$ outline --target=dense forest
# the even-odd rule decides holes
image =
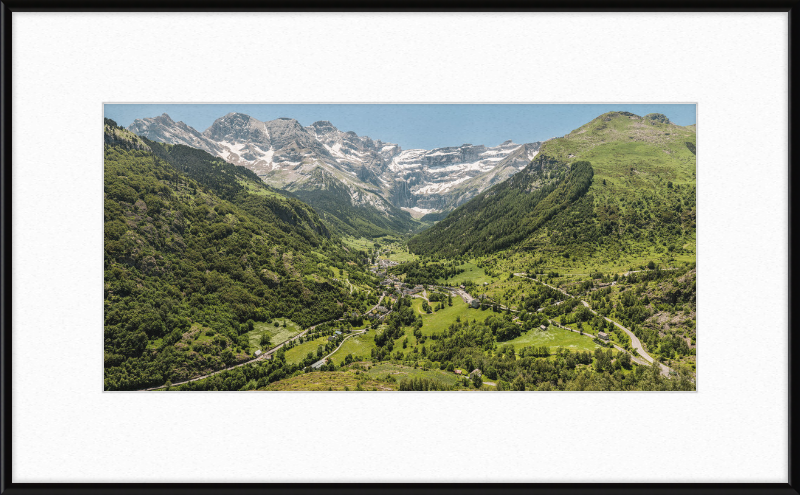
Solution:
[[[409,249],[416,253],[432,256],[452,257],[467,254],[478,256],[503,250],[520,243],[560,212],[579,199],[587,192],[592,182],[593,170],[589,162],[574,162],[570,168],[539,155],[526,169],[479,195],[450,213],[447,217],[430,229],[409,240]]]
[[[363,272],[364,252],[346,252],[336,241],[311,207],[269,188],[250,172],[191,148],[148,142],[106,120],[105,127],[104,193],[105,229],[105,388],[109,390],[142,388],[188,378],[250,358],[251,349],[244,335],[253,323],[283,316],[303,326],[340,317],[355,302],[343,284],[331,282],[334,267]]]

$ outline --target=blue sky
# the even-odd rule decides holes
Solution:
[[[136,118],[153,117],[167,112],[174,121],[182,121],[201,132],[208,128],[216,119],[230,112],[243,113],[263,121],[284,117],[295,118],[305,127],[318,120],[328,120],[341,131],[354,131],[359,135],[397,144],[406,149],[420,148],[427,149],[465,144],[495,146],[509,139],[517,143],[535,142],[564,135],[608,111],[627,111],[640,115],[651,113],[662,113],[679,126],[696,124],[696,105],[692,104],[105,104],[105,116],[127,128]]]

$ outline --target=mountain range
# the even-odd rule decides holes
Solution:
[[[502,182],[528,165],[538,152],[542,142],[516,144],[509,140],[495,147],[467,144],[430,150],[416,149],[404,150],[398,145],[340,130],[328,121],[319,121],[304,127],[296,119],[284,118],[263,122],[242,113],[230,113],[213,122],[209,128],[201,132],[182,122],[176,122],[166,114],[151,118],[137,119],[127,128],[134,133],[154,141],[194,147],[255,172],[267,184],[290,192],[312,205],[342,233],[373,236],[393,232],[407,233],[421,227],[413,218],[450,211],[495,184]]]
[[[318,122],[304,128],[293,118],[262,122],[242,114],[227,114],[202,133],[165,115],[138,120],[126,129],[104,118],[104,390],[143,390],[155,387],[186,390],[320,389],[390,387],[396,380],[362,382],[363,363],[428,368],[430,381],[400,382],[397,389],[448,389],[541,390],[689,390],[694,388],[696,333],[696,126],[675,126],[665,115],[608,111],[560,138],[520,145],[509,141],[495,147],[465,145],[431,150],[408,150]],[[493,382],[452,381],[455,370],[481,369]],[[409,285],[428,284],[424,298],[412,298]],[[506,309],[505,314],[467,307],[476,299],[485,308]],[[372,236],[374,240],[348,239],[341,235]],[[416,332],[424,323],[429,340]],[[623,360],[629,354],[648,361]],[[677,379],[660,378],[674,371]]]

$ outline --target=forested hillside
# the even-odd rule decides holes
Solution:
[[[600,318],[590,325],[592,306],[602,315],[619,321],[641,340],[645,350],[667,365],[694,370],[696,338],[695,258],[696,234],[696,138],[694,126],[682,127],[671,123],[663,114],[652,114],[642,117],[626,112],[610,112],[594,119],[565,136],[546,142],[526,169],[461,206],[429,230],[418,234],[407,243],[411,251],[433,260],[443,257],[473,259],[488,275],[519,273],[523,276],[485,283],[475,294],[519,309],[531,296],[522,282],[526,275],[542,279],[575,297],[577,319],[573,318],[570,305],[559,306],[561,324],[579,323],[577,328],[609,329]],[[409,266],[393,270],[405,270],[417,280],[425,280]],[[438,266],[423,259],[418,266]],[[619,344],[625,344],[625,335],[619,335]]]
[[[673,125],[665,115],[608,112],[561,137],[512,156],[515,173],[447,214],[408,206],[422,221],[384,201],[370,186],[353,186],[333,169],[302,161],[302,153],[276,170],[289,174],[306,167],[276,188],[265,183],[266,175],[196,148],[148,140],[107,120],[104,127],[105,277],[104,390],[694,390],[696,366],[696,127]],[[506,160],[491,150],[464,145],[420,158],[420,150],[410,150],[399,163],[411,178],[422,165],[446,167]],[[335,155],[341,143],[324,135],[320,145]],[[365,168],[357,177],[375,185]],[[278,132],[268,136],[273,144],[282,140]],[[278,119],[276,129],[293,123]],[[433,224],[415,236],[412,231]]]
[[[524,240],[558,213],[582,197],[592,183],[593,171],[590,162],[575,162],[570,169],[543,156],[536,159],[524,170],[481,194],[455,210],[442,221],[409,241],[409,248],[416,253],[434,256],[484,255],[496,252],[513,246]]]
[[[361,204],[352,204],[351,199],[351,190],[343,183],[320,167],[312,171],[309,183],[305,188],[296,190],[294,194],[302,200],[313,206],[323,218],[338,234],[356,237],[366,237],[373,238],[400,233],[405,234],[418,228],[420,224],[412,219],[408,213],[385,202],[382,206],[388,209],[389,216],[385,215],[373,205],[368,203],[369,198],[361,198]]]
[[[332,280],[335,268],[348,268],[352,278],[367,277],[363,270],[364,254],[344,250],[310,206],[279,193],[263,184],[253,173],[195,149],[146,141],[106,120],[105,125],[104,197],[105,227],[105,390],[137,389],[196,376],[251,357],[252,350],[245,334],[255,323],[282,317],[304,326],[340,317],[354,302],[344,284]]]
[[[667,259],[671,256],[694,254],[696,208],[695,191],[696,138],[694,128],[674,125],[660,113],[642,117],[626,112],[610,112],[599,117],[563,137],[546,142],[530,166],[508,180],[495,186],[454,211],[435,226],[409,240],[409,248],[416,253],[430,256],[466,254],[472,256],[489,255],[503,251],[506,259],[514,256],[524,265],[533,255],[537,263],[553,265],[556,258],[569,263],[603,263],[649,256]],[[587,165],[593,173],[576,175],[576,170],[584,170]]]

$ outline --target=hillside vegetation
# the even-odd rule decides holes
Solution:
[[[575,162],[572,167],[558,167],[545,157],[536,160],[524,170],[485,192],[453,211],[442,221],[409,241],[409,248],[416,253],[439,256],[480,255],[492,253],[508,248],[521,242],[564,209],[584,195],[592,183],[593,169],[588,161]]]
[[[105,390],[156,388],[187,390],[695,390],[696,365],[696,128],[673,125],[665,115],[608,112],[562,137],[545,142],[523,170],[496,184],[447,214],[430,214],[417,221],[323,169],[307,170],[312,182],[284,191],[265,184],[262,176],[199,150],[147,140],[105,121]],[[256,349],[270,352],[254,361]],[[410,237],[424,224],[431,227]]]
[[[641,117],[627,112],[609,112],[562,137],[546,142],[528,168],[450,213],[442,222],[408,241],[410,250],[425,257],[412,266],[394,269],[414,276],[414,280],[430,281],[439,273],[429,268],[459,266],[438,258],[459,257],[461,263],[469,258],[488,274],[523,272],[546,281],[588,302],[602,315],[615,318],[637,335],[648,352],[667,363],[694,369],[696,337],[695,261],[696,229],[696,127],[679,127],[659,113]],[[513,277],[476,287],[466,284],[472,294],[513,307],[530,306],[532,293],[524,278]],[[577,320],[590,328],[588,310]],[[593,174],[575,172],[589,167]],[[619,345],[626,345],[625,338],[620,338]]]
[[[318,167],[312,173],[310,183],[302,189],[295,190],[294,195],[312,206],[337,234],[344,236],[376,238],[397,233],[406,234],[418,228],[419,224],[406,212],[387,203],[383,205],[388,211],[388,216],[384,214],[368,203],[354,205],[351,201],[351,191],[346,185],[331,174]]]
[[[491,256],[501,251],[503,266],[533,269],[543,267],[567,270],[595,265],[614,264],[618,267],[651,259],[693,261],[696,223],[695,170],[696,135],[694,129],[671,124],[663,115],[653,114],[643,117],[625,112],[610,112],[599,117],[563,137],[546,142],[530,165],[507,181],[495,186],[449,214],[444,220],[409,241],[409,248],[416,253],[431,256]]]
[[[333,269],[348,267],[351,279],[368,279],[363,269],[363,254],[347,252],[336,241],[310,206],[269,189],[250,171],[227,163],[198,150],[146,141],[106,120],[104,159],[105,267],[105,390],[135,389],[193,377],[250,358],[253,350],[247,335],[255,323],[281,316],[305,326],[339,317],[352,306],[366,306],[366,301],[356,301],[343,283],[332,281]]]

